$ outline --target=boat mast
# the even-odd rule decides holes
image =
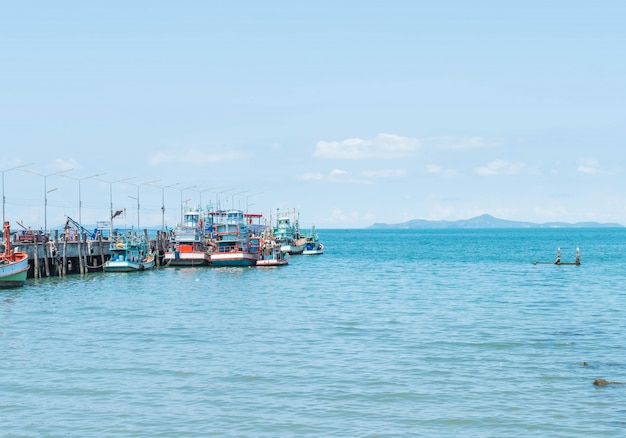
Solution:
[[[5,258],[9,260],[12,258],[12,251],[10,237],[10,222],[5,220],[4,225],[4,230],[3,228],[4,236],[4,245],[5,247],[4,252]]]

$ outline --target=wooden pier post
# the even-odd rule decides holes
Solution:
[[[63,241],[63,245],[62,264],[63,264],[62,269],[62,275],[65,276],[67,275],[67,236],[68,235],[64,234]]]
[[[156,264],[157,268],[160,267],[160,251],[161,243],[160,245],[161,239],[161,231],[157,231],[156,244],[156,255],[155,253],[156,260]]]
[[[49,242],[43,242],[42,245],[43,255],[44,261],[43,259],[46,277],[50,277],[50,270],[48,252],[49,254],[50,250],[49,246],[50,246]]]
[[[86,274],[88,271],[88,255],[89,257],[88,250],[87,234],[83,231],[81,234],[81,244],[82,248],[83,260],[82,266],[83,266],[82,274]]]
[[[100,232],[98,235],[98,241],[100,256],[100,265],[103,266],[104,266],[104,253],[102,243],[102,236]]]
[[[61,276],[61,270],[60,259],[58,251],[58,239],[59,237],[58,230],[54,230],[54,238],[53,243],[54,249],[54,253],[51,252],[51,256],[53,260],[53,264],[56,276]]]
[[[79,265],[79,274],[83,275],[84,271],[84,263],[82,255],[82,249],[83,251],[82,244],[82,233],[79,232],[77,236],[77,253]]]
[[[33,274],[34,278],[40,278],[39,265],[38,245],[37,238],[33,243]]]

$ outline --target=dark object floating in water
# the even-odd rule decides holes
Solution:
[[[576,252],[575,261],[573,262],[563,262],[561,261],[560,252],[560,248],[557,248],[557,256],[555,261],[553,262],[542,262],[534,261],[533,263],[534,265],[541,264],[545,264],[566,265],[577,265],[577,266],[581,264],[580,259],[580,252],[579,248],[576,248]]]
[[[594,379],[593,385],[598,386],[604,386],[614,384],[623,384],[623,382],[616,382],[608,381],[604,379],[596,379],[595,381]]]

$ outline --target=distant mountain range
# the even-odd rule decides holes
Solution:
[[[623,225],[615,223],[581,222],[573,223],[559,222],[537,223],[507,220],[496,218],[487,214],[486,214],[469,219],[453,221],[433,221],[417,219],[397,224],[392,224],[376,223],[368,227],[368,229],[441,229],[496,228],[598,228],[623,227]]]

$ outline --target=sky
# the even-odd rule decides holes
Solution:
[[[377,223],[395,224],[414,219],[459,220],[487,213],[506,220],[626,223],[626,25],[625,1],[584,1],[349,1],[131,1],[84,2],[62,1],[5,2],[0,11],[0,169],[3,179],[3,216],[15,229],[18,223],[35,228],[59,226],[68,216],[89,224],[110,218],[110,209],[126,211],[117,221],[133,226],[175,226],[182,209],[200,204],[247,210],[275,220],[277,211],[298,210],[302,228],[362,228]]]

